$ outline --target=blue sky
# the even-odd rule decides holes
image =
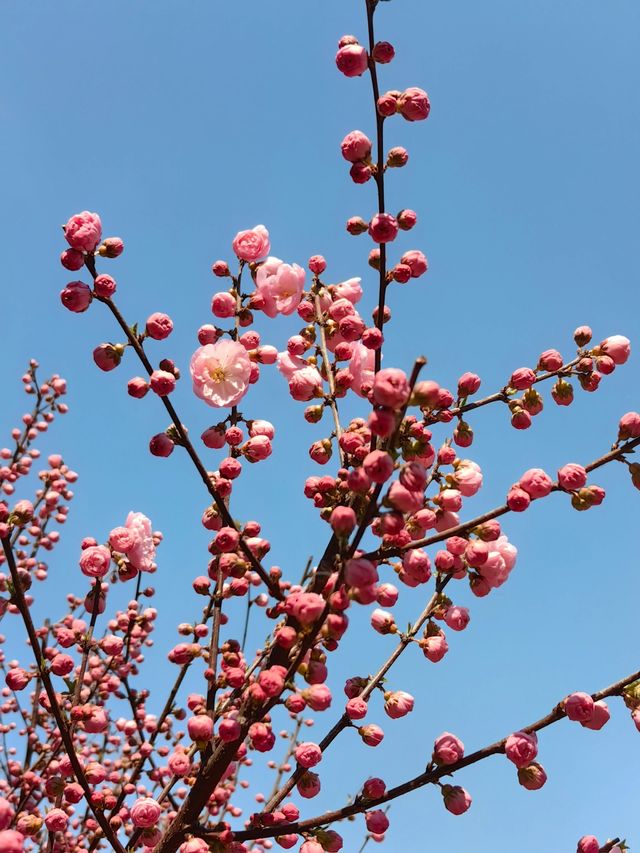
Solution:
[[[125,380],[140,372],[131,359],[111,375],[100,374],[89,357],[95,344],[118,337],[106,312],[97,305],[80,317],[60,307],[58,293],[69,278],[58,262],[62,224],[76,210],[97,210],[107,233],[124,237],[125,254],[102,268],[118,278],[118,303],[131,323],[158,309],[171,312],[177,331],[151,354],[176,358],[185,371],[199,325],[210,321],[211,261],[228,256],[235,231],[265,222],[276,256],[303,264],[312,253],[325,253],[331,282],[362,274],[368,304],[373,307],[377,283],[366,263],[369,240],[346,235],[344,221],[374,211],[373,187],[351,185],[338,148],[343,135],[354,127],[372,133],[369,81],[343,79],[333,64],[336,42],[346,32],[365,38],[364,3],[353,1],[259,3],[153,2],[95,4],[34,1],[0,6],[0,144],[3,265],[2,337],[3,371],[0,425],[6,434],[23,409],[19,378],[30,356],[69,379],[71,413],[44,438],[43,450],[59,450],[79,474],[77,501],[53,558],[48,592],[36,589],[37,608],[64,606],[64,592],[83,589],[77,565],[78,543],[84,534],[102,538],[133,509],[143,510],[165,534],[155,583],[161,616],[146,675],[148,687],[171,675],[165,651],[177,641],[174,622],[191,618],[198,605],[190,581],[206,566],[206,537],[198,522],[206,501],[193,470],[179,452],[167,461],[149,458],[146,441],[167,424],[157,400],[130,401]],[[416,208],[419,225],[396,246],[426,250],[432,267],[425,278],[391,292],[393,319],[384,361],[407,368],[419,352],[428,356],[427,375],[451,387],[465,369],[478,372],[488,393],[550,346],[569,354],[573,328],[588,322],[597,340],[616,332],[640,340],[637,272],[640,120],[637,105],[640,8],[634,0],[434,3],[396,0],[380,4],[376,34],[395,43],[398,59],[380,70],[382,90],[418,85],[429,91],[433,110],[427,123],[388,122],[387,142],[409,148],[409,166],[388,175],[389,209]],[[324,762],[323,795],[305,806],[306,816],[342,804],[370,773],[383,773],[390,785],[421,771],[441,730],[455,731],[471,750],[537,718],[573,689],[596,690],[637,668],[638,555],[636,536],[639,497],[622,466],[610,466],[596,478],[609,492],[603,507],[578,515],[558,495],[503,524],[521,555],[509,583],[485,601],[471,600],[472,622],[438,667],[409,652],[391,675],[390,685],[416,694],[416,712],[391,726],[379,750],[367,750],[346,735]],[[473,808],[461,819],[444,812],[436,792],[426,789],[392,806],[388,850],[445,848],[453,852],[571,850],[580,834],[625,835],[637,843],[639,737],[621,703],[612,701],[612,722],[598,735],[565,722],[542,735],[540,755],[550,780],[540,793],[524,792],[504,758],[482,763],[458,777],[474,796]],[[548,406],[528,433],[515,433],[502,411],[483,411],[470,420],[477,436],[470,455],[486,469],[485,487],[467,508],[480,512],[501,502],[510,484],[528,467],[590,461],[609,449],[620,414],[640,406],[636,354],[593,395],[579,394],[570,410]],[[301,495],[302,481],[313,469],[305,450],[323,431],[306,425],[280,379],[266,371],[244,407],[252,416],[273,419],[278,429],[274,456],[239,483],[233,509],[238,517],[259,519],[273,544],[271,558],[293,576],[323,547],[327,530]],[[341,708],[340,679],[373,670],[392,648],[390,639],[352,631],[335,663],[336,708],[317,718],[319,738]],[[194,436],[215,419],[183,381],[175,403]],[[281,346],[299,327],[294,318],[260,325],[265,341]],[[419,613],[425,593],[403,595],[399,622]],[[365,829],[362,820],[344,827],[348,850],[357,849]],[[250,642],[260,644],[266,629],[256,620]],[[456,602],[467,605],[471,595],[460,586]],[[266,774],[251,791],[271,787]]]

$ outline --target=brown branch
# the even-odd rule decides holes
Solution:
[[[185,449],[213,501],[225,524],[240,533],[239,547],[275,599],[282,600],[283,596],[278,584],[272,579],[250,549],[232,517],[224,500],[218,493],[210,478],[191,441],[185,428],[169,398],[165,396],[160,398],[172,421],[174,427],[179,437],[179,442]],[[129,327],[119,310],[111,299],[106,297],[94,296],[94,298],[106,305],[126,336],[129,344],[134,350],[149,376],[153,373],[153,368],[138,337]],[[89,254],[85,259],[86,265],[94,279],[97,275],[95,267],[95,258]]]
[[[77,756],[69,730],[58,701],[40,646],[30,612],[25,600],[9,537],[1,539],[3,548],[9,567],[14,588],[13,597],[23,619],[40,674],[41,679],[48,697],[52,712],[58,726],[65,750],[72,766],[75,775],[84,792],[93,814],[107,839],[117,853],[125,853],[124,849],[118,840],[104,814],[101,810],[94,807],[91,801],[92,791]]]
[[[430,766],[425,772],[387,791],[384,796],[373,799],[356,798],[354,803],[337,810],[327,812],[321,815],[292,823],[282,823],[274,827],[261,827],[235,833],[235,840],[241,842],[257,838],[272,837],[283,834],[307,832],[322,826],[336,822],[379,806],[429,784],[438,782],[442,777],[451,775],[462,769],[494,755],[504,752],[506,737],[470,754],[454,764],[437,767]],[[537,732],[566,717],[561,700],[551,712],[541,719],[517,730],[529,733]],[[640,670],[620,680],[591,696],[595,702],[614,695],[619,695],[626,686],[640,679]],[[215,833],[203,831],[203,837],[215,837]]]

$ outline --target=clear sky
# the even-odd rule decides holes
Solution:
[[[90,361],[94,345],[119,337],[101,305],[78,317],[61,309],[58,293],[69,278],[57,261],[63,243],[60,226],[74,211],[98,210],[107,233],[123,236],[127,247],[122,258],[101,267],[118,278],[118,302],[131,323],[158,309],[171,312],[177,331],[152,354],[176,358],[185,373],[199,324],[210,322],[211,261],[228,257],[234,232],[262,221],[270,229],[274,255],[303,264],[312,253],[325,253],[331,282],[362,274],[368,304],[375,303],[376,279],[366,264],[369,240],[346,235],[345,219],[374,211],[373,186],[352,186],[338,148],[343,135],[354,127],[372,133],[369,81],[343,79],[332,63],[338,38],[346,32],[365,38],[364,3],[353,0],[170,3],[165,0],[99,3],[4,0],[0,7],[0,213],[2,241],[2,397],[0,423],[5,435],[23,410],[19,377],[30,356],[69,379],[71,413],[44,439],[43,450],[58,450],[81,475],[62,545],[53,553],[49,591],[36,587],[36,608],[63,611],[66,590],[84,591],[76,560],[82,535],[103,537],[133,509],[144,511],[165,534],[155,580],[160,621],[145,678],[152,689],[172,674],[165,651],[178,640],[174,626],[197,612],[191,581],[206,566],[206,536],[198,521],[206,500],[195,474],[178,451],[167,461],[149,457],[147,438],[167,425],[158,400],[130,401],[125,381],[140,371],[132,360],[105,376]],[[397,245],[426,250],[432,267],[426,278],[390,292],[394,313],[384,362],[408,368],[419,352],[429,356],[428,376],[452,387],[465,369],[480,373],[487,393],[502,386],[516,366],[531,365],[548,346],[570,354],[574,327],[591,323],[596,340],[617,332],[640,342],[638,282],[639,6],[635,0],[456,1],[394,0],[380,4],[376,33],[396,44],[397,60],[380,70],[383,90],[418,85],[429,91],[433,111],[427,123],[389,122],[388,142],[409,148],[409,166],[388,176],[389,210],[413,207],[421,220]],[[598,689],[638,668],[638,500],[625,469],[616,464],[596,477],[609,493],[603,506],[579,515],[558,495],[503,524],[521,554],[509,584],[480,602],[459,586],[456,602],[472,606],[469,630],[450,639],[450,655],[436,667],[409,651],[388,682],[416,694],[415,713],[387,728],[385,744],[371,751],[346,734],[323,762],[323,793],[304,807],[305,816],[339,805],[373,772],[395,784],[425,768],[434,738],[447,728],[474,749],[542,716],[568,691]],[[445,813],[436,790],[425,789],[392,806],[388,850],[570,852],[580,834],[625,835],[638,845],[640,738],[621,702],[613,701],[611,723],[598,734],[564,722],[541,736],[540,756],[550,778],[542,792],[525,792],[505,758],[495,758],[458,775],[475,800],[463,818]],[[513,431],[503,411],[483,411],[471,419],[477,437],[470,455],[483,466],[486,486],[468,507],[480,512],[501,502],[508,488],[527,467],[591,461],[610,448],[620,414],[640,406],[638,352],[592,396],[580,392],[570,410],[548,405],[527,434]],[[314,470],[305,450],[323,431],[305,424],[280,378],[266,371],[243,408],[278,425],[274,456],[242,478],[233,504],[236,516],[259,519],[273,544],[272,561],[296,577],[309,554],[320,554],[327,531],[301,493],[302,480]],[[342,709],[341,678],[373,670],[391,650],[392,640],[353,630],[335,667],[335,705],[308,735],[320,738]],[[216,419],[181,381],[174,401],[194,436]],[[298,326],[295,317],[264,325],[265,341],[281,347]],[[400,624],[422,609],[424,590],[402,595]],[[344,827],[349,851],[357,850],[365,830],[361,819]],[[254,621],[249,644],[264,640],[264,623]],[[271,786],[263,776],[252,792]]]

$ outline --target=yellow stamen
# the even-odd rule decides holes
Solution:
[[[210,368],[209,373],[210,377],[214,382],[219,383],[225,381],[226,375],[224,369],[220,366],[216,366],[218,367]]]

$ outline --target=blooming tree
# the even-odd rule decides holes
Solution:
[[[22,380],[33,405],[0,453],[1,610],[9,635],[27,635],[19,660],[0,659],[6,685],[1,708],[0,852],[154,849],[160,853],[292,849],[308,853],[343,850],[339,821],[361,814],[364,844],[385,840],[391,801],[426,785],[436,790],[445,809],[457,816],[471,808],[472,796],[464,787],[464,768],[497,755],[512,764],[518,784],[533,792],[544,785],[544,729],[565,719],[597,731],[610,720],[609,698],[626,707],[640,730],[640,672],[631,673],[596,691],[566,694],[540,719],[517,726],[498,741],[468,751],[456,733],[436,733],[425,768],[407,767],[405,779],[354,778],[358,796],[318,815],[309,803],[321,790],[324,757],[342,737],[360,738],[364,750],[395,734],[393,722],[415,710],[410,683],[391,690],[388,675],[404,653],[435,665],[447,657],[449,633],[467,630],[473,609],[460,603],[496,594],[516,565],[517,551],[499,520],[547,498],[587,512],[605,500],[596,473],[611,462],[622,462],[640,489],[640,465],[629,458],[640,442],[640,413],[624,413],[597,460],[568,461],[556,472],[525,470],[498,507],[466,508],[481,489],[484,474],[471,457],[477,411],[487,406],[503,407],[513,428],[526,431],[543,411],[545,397],[566,408],[578,391],[591,392],[630,356],[630,343],[619,334],[595,343],[587,325],[576,328],[571,356],[547,348],[534,365],[509,371],[503,386],[481,397],[481,377],[465,372],[452,392],[424,375],[425,357],[402,367],[383,366],[384,339],[393,334],[392,291],[428,274],[427,257],[404,238],[418,220],[413,210],[388,213],[384,186],[391,169],[408,167],[408,150],[384,147],[387,121],[426,121],[430,98],[421,88],[381,91],[380,80],[395,48],[373,32],[377,0],[365,0],[367,39],[343,36],[334,61],[345,78],[369,75],[375,105],[370,134],[353,129],[340,144],[352,181],[376,187],[368,218],[349,217],[347,232],[368,237],[377,295],[371,321],[364,314],[361,277],[330,285],[325,258],[315,254],[304,267],[272,256],[270,234],[263,224],[239,232],[231,243],[231,261],[217,260],[211,270],[222,286],[210,302],[214,322],[201,325],[188,367],[194,394],[213,411],[213,424],[196,440],[171,401],[182,372],[173,358],[154,362],[154,342],[169,338],[174,322],[164,313],[152,312],[144,325],[127,321],[115,303],[116,279],[101,267],[123,253],[123,240],[104,237],[98,213],[73,214],[64,228],[63,267],[80,277],[63,287],[61,304],[73,313],[102,309],[122,341],[98,344],[92,358],[103,372],[127,365],[129,396],[156,398],[170,425],[150,438],[149,452],[160,458],[178,451],[195,470],[206,505],[201,522],[212,538],[199,575],[190,581],[200,601],[197,617],[178,625],[183,641],[167,651],[176,672],[174,683],[149,689],[142,662],[157,619],[146,577],[155,571],[162,536],[142,512],[130,512],[100,540],[84,537],[66,613],[35,621],[31,588],[48,580],[48,552],[56,547],[77,476],[58,454],[49,455],[29,493],[28,480],[39,454],[37,439],[66,408],[66,382],[57,374],[42,382],[33,360]],[[271,454],[278,428],[255,411],[250,387],[258,382],[286,382],[294,405],[302,403],[311,441],[302,488],[328,530],[321,558],[304,569],[271,567],[259,518],[236,520],[233,503],[234,482]],[[331,684],[331,669],[355,608],[366,608],[371,630],[388,637],[389,653],[368,675],[353,674],[342,687]],[[270,796],[258,794],[255,814],[245,814],[237,802],[263,752],[269,763],[283,724],[287,747]],[[245,647],[247,621],[228,618],[231,599],[246,599],[247,615],[259,608],[268,638],[254,656]],[[627,849],[623,841],[585,836],[578,841],[578,853]],[[413,602],[418,616],[403,631],[393,610],[400,596]],[[301,732],[312,714],[328,720],[322,738],[307,741]],[[281,316],[297,316],[299,329],[280,351]],[[275,321],[266,344],[252,325],[258,312]],[[126,583],[131,591],[127,606],[113,610],[111,590]],[[387,731],[367,719],[372,706],[381,706],[391,721]],[[186,673],[198,673],[202,692],[184,695]],[[148,700],[165,703],[157,716],[147,710]],[[347,396],[360,414],[345,419]],[[21,749],[7,747],[6,735],[21,740]],[[371,668],[369,661],[352,664],[356,673]]]

